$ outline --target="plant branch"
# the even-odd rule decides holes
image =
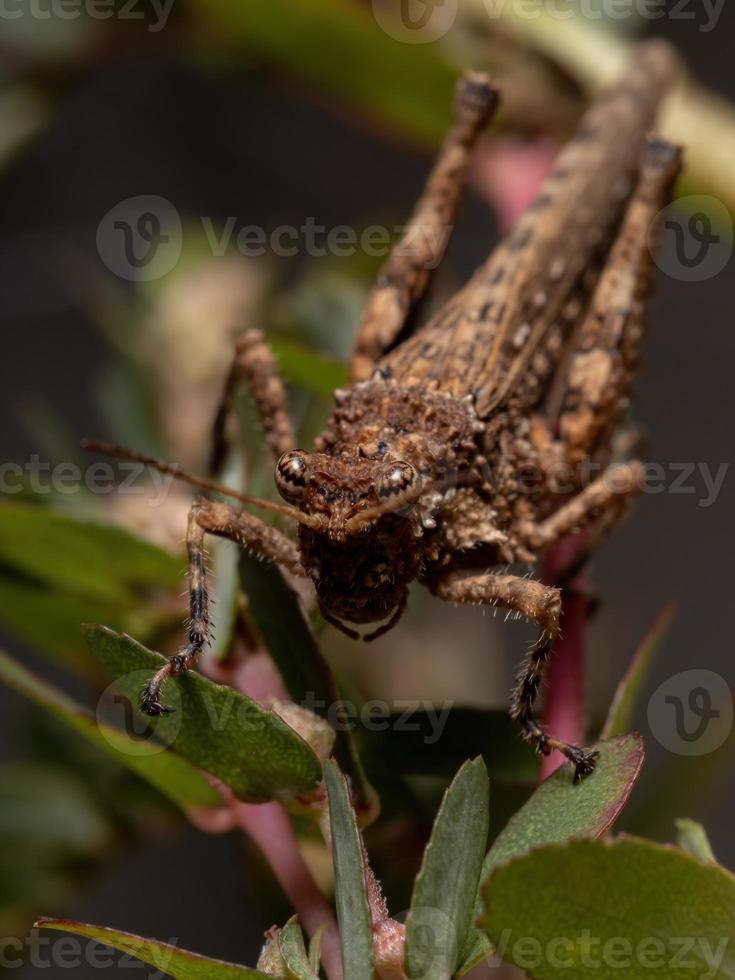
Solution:
[[[329,980],[342,980],[342,970],[339,937],[335,918],[330,906],[319,890],[299,851],[297,841],[287,814],[279,803],[257,804],[235,803],[234,808],[239,827],[254,841],[266,860],[298,916],[300,922],[311,938],[322,925],[326,925],[322,943],[322,963]]]
[[[561,631],[555,643],[547,674],[547,692],[545,704],[545,725],[557,737],[572,744],[583,745],[585,741],[584,706],[584,668],[585,626],[589,615],[591,599],[587,589],[586,577],[583,570],[562,593]],[[575,563],[584,544],[584,536],[578,535],[563,540],[553,548],[544,562],[543,579],[550,584],[557,583],[566,569]],[[557,752],[542,759],[540,776],[544,780],[557,769],[563,760]]]

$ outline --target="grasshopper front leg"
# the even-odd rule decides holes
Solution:
[[[575,783],[592,772],[599,754],[559,740],[545,731],[536,718],[534,707],[545,669],[551,656],[554,642],[559,632],[559,621],[561,610],[561,590],[519,576],[487,574],[478,576],[462,577],[455,573],[451,573],[432,584],[432,591],[443,600],[459,603],[500,607],[519,613],[539,626],[539,635],[522,664],[511,700],[511,716],[520,723],[524,739],[540,754],[548,755],[554,750],[561,751],[575,766]]]
[[[210,640],[210,604],[205,563],[204,539],[207,533],[228,539],[250,550],[263,559],[275,563],[296,575],[304,576],[296,545],[283,534],[252,515],[223,502],[199,499],[190,508],[187,529],[188,576],[190,617],[187,628],[187,642],[153,677],[144,690],[142,698],[142,708],[148,715],[157,716],[169,711],[160,700],[162,686],[168,678],[181,675],[193,666],[199,654]]]

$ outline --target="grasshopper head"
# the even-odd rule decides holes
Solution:
[[[294,450],[286,453],[279,459],[275,471],[276,486],[283,499],[302,513],[305,519],[302,523],[337,540],[360,534],[385,515],[398,513],[417,501],[422,489],[420,477],[413,465],[403,460],[388,457],[338,456]]]
[[[276,466],[275,479],[281,497],[302,514],[299,541],[303,566],[314,583],[322,610],[326,617],[350,635],[357,634],[341,625],[343,621],[363,624],[389,619],[392,625],[405,604],[408,583],[418,574],[419,560],[416,538],[420,526],[411,509],[421,492],[421,480],[415,468],[408,462],[383,455],[330,456],[326,454],[292,451],[283,455]]]

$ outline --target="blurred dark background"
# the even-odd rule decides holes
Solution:
[[[311,215],[322,225],[364,225],[372,214],[401,221],[418,193],[432,154],[408,139],[349,121],[349,114],[255,59],[241,66],[230,55],[219,65],[214,42],[199,59],[175,18],[160,34],[137,33],[129,25],[92,58],[46,69],[39,54],[38,87],[51,94],[48,122],[5,164],[0,183],[0,289],[2,425],[0,459],[25,461],[39,447],[24,410],[42,400],[75,436],[109,433],[94,393],[114,353],[91,318],[65,262],[70,254],[106,275],[95,248],[98,222],[117,202],[138,194],[163,195],[183,214],[271,227],[301,223]],[[601,717],[626,663],[663,604],[673,600],[679,607],[647,692],[682,670],[709,668],[733,684],[731,548],[733,539],[732,474],[728,473],[716,503],[702,508],[702,480],[695,495],[644,495],[631,519],[594,562],[594,587],[604,601],[589,634],[590,714]],[[71,917],[180,941],[186,947],[227,959],[255,962],[262,932],[280,906],[276,895],[265,909],[251,900],[256,881],[263,879],[258,859],[233,836],[215,838],[177,827],[174,834],[102,871],[62,910]],[[647,432],[648,458],[663,463],[706,463],[715,471],[732,460],[733,382],[732,265],[715,277],[693,284],[660,274],[636,397],[637,413]],[[731,4],[710,33],[687,20],[662,19],[653,26],[679,48],[693,73],[707,87],[735,99],[732,53],[735,9]],[[731,757],[711,786],[679,815],[704,819],[720,861],[735,867],[730,820],[735,797],[735,766]],[[448,261],[447,283],[466,277],[496,240],[496,225],[486,204],[470,192]],[[491,673],[496,703],[502,704],[523,637],[513,625],[510,636],[490,626],[498,660],[475,667]],[[460,663],[448,628],[430,662],[440,670],[440,683],[427,665],[415,697],[435,697],[438,684],[453,685],[453,665]],[[3,759],[15,758],[15,730],[26,707],[18,697],[0,688],[0,724]],[[671,755],[649,735],[645,697],[636,723],[647,738],[650,769],[671,764]],[[11,72],[26,55],[0,32],[0,70]],[[394,649],[388,639],[375,651],[376,672],[395,678]],[[456,628],[486,630],[472,612],[440,612],[430,622],[444,617]],[[298,262],[279,258],[275,274],[287,282]],[[427,627],[414,615],[401,628],[423,638]],[[702,759],[686,760],[682,778],[695,780]],[[462,697],[460,680],[444,695]],[[17,976],[35,976],[38,970],[26,965]],[[152,345],[146,356],[155,359],[163,353]],[[668,833],[652,821],[652,833]],[[44,975],[64,974],[55,966]]]

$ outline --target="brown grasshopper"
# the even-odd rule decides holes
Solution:
[[[143,696],[143,709],[154,716],[167,710],[159,699],[162,682],[191,668],[208,639],[210,628],[203,542],[208,533],[228,538],[313,583],[323,617],[351,637],[359,636],[348,624],[381,624],[363,638],[370,641],[396,625],[405,607],[410,583],[417,579],[445,601],[502,607],[538,624],[539,633],[521,668],[510,709],[526,740],[545,756],[557,749],[573,762],[577,780],[593,770],[596,754],[552,737],[535,718],[534,704],[559,626],[561,589],[495,568],[535,561],[563,537],[585,530],[587,550],[621,517],[640,488],[641,464],[615,458],[628,430],[622,416],[635,365],[652,273],[648,236],[652,222],[669,199],[680,164],[680,150],[659,138],[645,138],[676,64],[668,48],[656,42],[641,46],[618,84],[603,93],[587,112],[529,210],[464,287],[430,322],[399,343],[441,257],[466,179],[471,148],[497,106],[497,92],[486,75],[468,72],[459,83],[453,122],[406,231],[377,278],[360,324],[350,365],[351,387],[336,391],[334,412],[313,453],[298,449],[276,363],[260,332],[250,330],[240,339],[215,424],[212,470],[215,474],[226,454],[226,424],[240,381],[250,386],[275,463],[275,482],[285,506],[235,494],[240,500],[291,517],[299,526],[296,540],[228,502],[201,499],[193,504],[188,521],[190,612],[187,644],[152,679]],[[575,467],[592,458],[606,469],[590,483]],[[560,494],[557,475],[572,466],[573,484]]]

